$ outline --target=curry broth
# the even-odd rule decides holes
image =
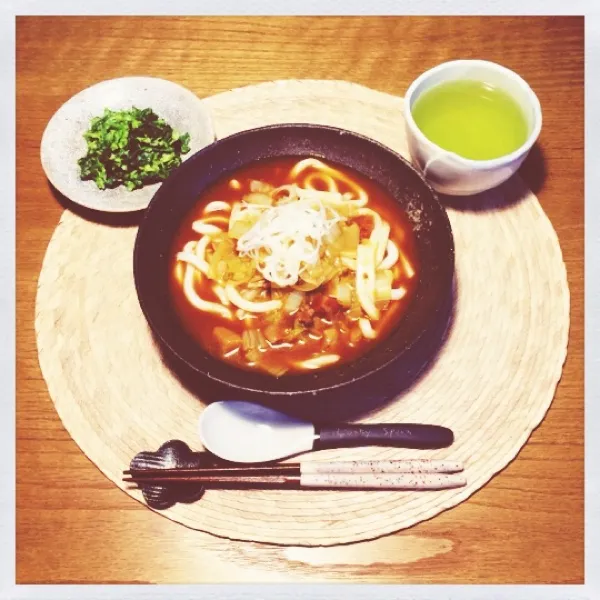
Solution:
[[[200,311],[190,304],[176,275],[177,254],[187,242],[198,240],[199,236],[192,228],[193,222],[201,218],[204,209],[211,201],[224,201],[230,204],[241,200],[242,196],[250,192],[250,181],[255,180],[264,181],[276,187],[295,182],[289,175],[293,166],[301,159],[295,156],[262,161],[242,168],[218,181],[202,194],[194,208],[187,214],[173,241],[170,268],[170,292],[174,308],[185,329],[202,347],[215,357],[246,369],[276,371],[283,366],[290,373],[306,371],[293,364],[324,352],[323,339],[305,338],[302,343],[271,345],[268,350],[262,353],[260,361],[253,365],[247,363],[241,352],[223,353],[214,334],[215,327],[222,327],[241,335],[248,326],[241,320],[228,320],[218,315]],[[402,285],[407,291],[402,299],[391,301],[388,308],[381,312],[381,318],[372,325],[377,334],[376,339],[356,338],[351,329],[352,322],[342,313],[324,321],[338,331],[338,340],[328,347],[326,352],[338,354],[340,358],[336,365],[351,361],[364,353],[387,336],[404,313],[413,298],[418,279],[419,268],[414,235],[406,214],[388,194],[376,183],[347,168],[332,163],[328,163],[362,187],[369,196],[368,207],[374,210],[390,224],[390,238],[411,263],[416,275],[410,279],[395,273],[394,285]],[[195,278],[195,288],[199,296],[213,302],[219,302],[208,279],[197,274]],[[354,217],[361,231],[361,240],[369,235],[368,217]],[[314,298],[316,305],[328,295],[318,291],[307,293],[307,297]],[[260,314],[253,322],[253,327],[266,325],[268,317]],[[338,181],[339,190],[343,193],[351,190]],[[241,186],[234,190],[229,183],[235,179]],[[289,315],[283,315],[283,319],[288,318],[292,326],[292,320]]]

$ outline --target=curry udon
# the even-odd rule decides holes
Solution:
[[[413,232],[404,211],[378,184],[350,170],[312,158],[282,158],[255,163],[214,184],[201,197],[178,231],[172,248],[171,292],[175,308],[186,329],[210,354],[244,368],[261,370],[276,376],[326,367],[355,359],[384,337],[408,307],[419,275]]]

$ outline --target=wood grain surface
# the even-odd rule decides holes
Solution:
[[[31,583],[368,582],[395,583],[582,583],[584,579],[583,514],[583,341],[584,174],[583,169],[583,18],[573,17],[399,17],[173,18],[19,17],[17,29],[17,583]],[[481,58],[496,61],[518,71],[540,97],[545,121],[540,139],[521,171],[556,228],[566,262],[571,296],[571,329],[567,360],[553,405],[516,460],[467,502],[411,529],[373,541],[329,548],[282,547],[229,541],[188,529],[153,513],[118,490],[81,452],[61,424],[50,399],[38,365],[33,319],[37,281],[46,247],[63,209],[44,176],[39,159],[40,139],[46,123],[63,102],[92,83],[119,76],[148,75],[169,79],[188,87],[202,97],[236,87],[274,79],[296,78],[343,79],[401,96],[416,75],[440,62],[458,58]]]

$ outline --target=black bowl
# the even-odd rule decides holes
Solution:
[[[287,124],[248,130],[217,141],[189,158],[163,183],[150,203],[138,232],[134,252],[134,278],[142,311],[175,370],[206,397],[219,398],[258,399],[264,403],[285,407],[292,398],[305,416],[313,414],[315,406],[334,399],[347,402],[350,396],[364,395],[384,401],[395,394],[420,369],[419,364],[428,359],[447,324],[451,305],[454,267],[454,244],[448,217],[432,189],[412,166],[400,156],[377,142],[348,131],[319,125]],[[353,362],[318,371],[275,378],[269,375],[241,369],[212,357],[186,332],[173,309],[168,289],[170,247],[182,220],[206,188],[225,175],[255,161],[284,156],[313,156],[349,167],[380,184],[406,211],[413,227],[420,266],[419,279],[415,293],[407,311],[389,336]]]

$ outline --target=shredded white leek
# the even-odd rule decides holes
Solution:
[[[238,239],[237,248],[239,254],[252,257],[264,278],[282,287],[296,285],[304,269],[319,262],[322,242],[336,223],[343,220],[335,211],[322,205],[316,209],[310,201],[302,197],[297,201],[265,208],[254,226]],[[240,219],[244,208],[240,212]]]

